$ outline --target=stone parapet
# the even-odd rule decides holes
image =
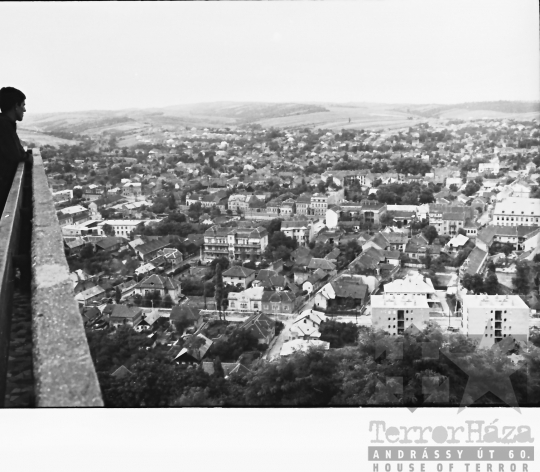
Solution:
[[[73,288],[69,275],[69,269],[65,257],[61,229],[57,218],[52,195],[49,188],[41,156],[38,149],[33,149],[34,161],[32,176],[33,206],[32,241],[32,305],[33,357],[36,403],[37,407],[93,407],[104,406],[96,372],[91,358],[83,323],[73,292]]]

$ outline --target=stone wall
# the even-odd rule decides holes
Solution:
[[[74,296],[67,263],[65,259],[61,229],[57,218],[52,195],[48,186],[41,156],[38,149],[33,149],[34,159],[32,181],[33,201],[32,248],[32,312],[33,354],[36,406],[43,407],[90,407],[103,406],[100,388],[89,350],[81,316]]]

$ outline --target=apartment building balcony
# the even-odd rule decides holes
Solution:
[[[229,250],[230,249],[226,246],[205,246],[205,250],[207,251],[216,252],[223,252],[227,253]]]
[[[1,216],[0,225],[0,406],[15,407],[92,407],[103,406],[101,392],[74,293],[64,252],[62,234],[39,150],[34,150],[34,163],[32,167],[24,164],[19,165]]]

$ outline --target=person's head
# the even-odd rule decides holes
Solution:
[[[4,87],[0,89],[0,109],[2,113],[6,115],[14,121],[22,121],[25,111],[26,113],[25,104],[26,96],[18,89],[11,87]]]

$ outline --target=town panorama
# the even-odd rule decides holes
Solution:
[[[510,380],[517,403],[529,406],[540,399],[540,164],[538,119],[507,114],[503,117],[435,120],[416,118],[398,128],[364,128],[347,123],[343,130],[308,127],[263,127],[255,121],[216,126],[154,124],[136,132],[45,131],[52,144],[35,145],[31,134],[22,137],[28,148],[39,147],[55,203],[73,287],[106,407],[165,406],[428,406],[461,405],[465,396],[476,404],[506,405],[511,402],[485,387],[489,379]],[[470,391],[469,379],[480,379]],[[11,404],[16,406],[18,395],[13,391]]]

